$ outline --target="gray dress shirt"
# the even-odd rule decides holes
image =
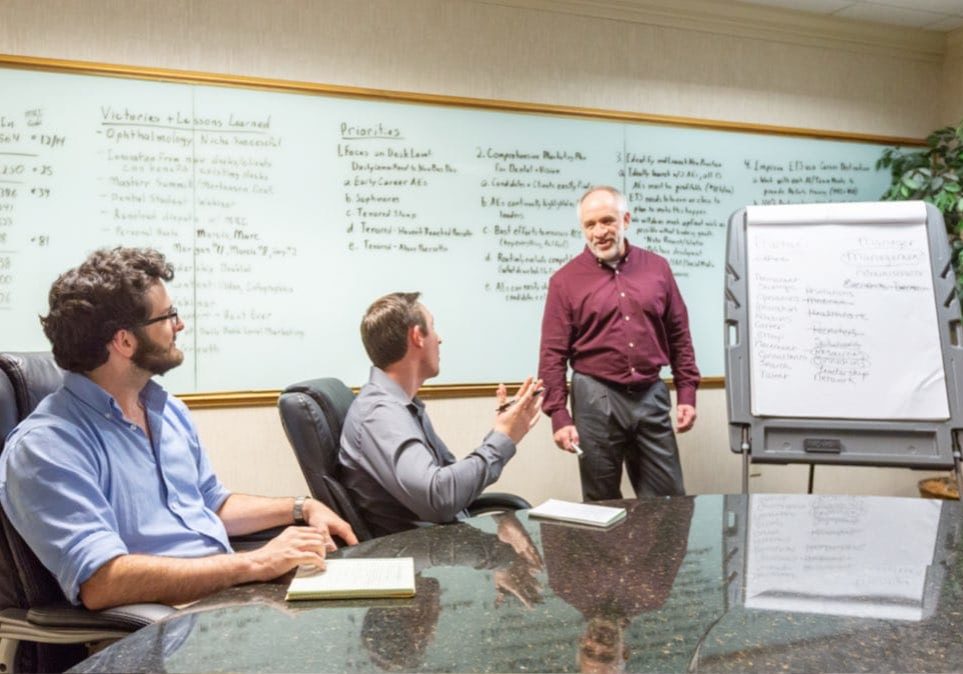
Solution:
[[[465,509],[488,486],[497,480],[505,464],[517,451],[510,437],[495,431],[490,432],[479,447],[463,459],[457,460],[434,430],[422,402],[417,397],[410,399],[402,388],[377,367],[372,367],[369,380],[351,406],[343,427],[339,457],[341,480],[376,536],[408,529],[424,524],[451,522],[466,516]]]

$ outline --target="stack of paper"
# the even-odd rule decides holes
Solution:
[[[529,516],[600,527],[607,527],[623,519],[626,515],[626,508],[604,506],[570,502],[554,499],[550,499],[529,511]]]
[[[314,567],[302,567],[289,586],[285,599],[290,600],[389,597],[409,597],[415,595],[415,582],[413,557],[396,558],[354,559],[331,559],[326,561],[326,570],[320,571]]]

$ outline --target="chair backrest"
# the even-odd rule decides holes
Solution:
[[[22,353],[0,352],[0,452],[3,449],[6,437],[13,427],[32,412],[42,399],[59,388],[63,381],[64,373],[56,364],[50,352],[26,352]]]
[[[13,353],[0,353],[0,453],[4,449],[6,437],[13,427],[31,413],[43,398],[60,387],[64,377],[63,371],[57,366],[50,352]],[[0,509],[0,608],[27,608],[66,600],[55,579],[40,562],[13,527],[4,513]]]
[[[52,354],[46,351],[30,353],[0,353],[0,452],[2,452],[9,432],[32,412],[45,397],[58,389],[63,382],[64,374],[54,361]],[[55,579],[40,562],[14,528],[4,512],[0,509],[0,608],[26,608],[66,600]]]
[[[162,618],[174,609],[156,604],[141,604],[118,607],[98,614],[99,620],[82,617],[83,610],[65,610],[67,600],[54,577],[39,561],[0,508],[0,609],[21,609],[7,613],[17,620],[27,620],[31,626],[23,634],[6,640],[5,649],[12,643],[15,650],[14,671],[31,672],[64,671],[88,655],[84,642],[101,640],[101,632],[129,632]],[[62,386],[65,373],[57,366],[50,352],[14,353],[0,353],[0,452],[4,451],[7,435],[16,425],[30,414],[44,398]],[[4,650],[3,657],[9,657],[10,653]]]
[[[343,382],[335,378],[320,378],[297,383],[287,387],[280,395],[278,405],[283,427],[296,456],[312,496],[329,506],[351,525],[359,540],[367,540],[372,538],[369,528],[340,481],[338,459],[341,433],[345,417],[355,395]]]

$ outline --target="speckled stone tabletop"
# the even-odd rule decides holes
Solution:
[[[77,665],[75,672],[371,672],[392,671],[461,672],[676,672],[699,671],[776,672],[963,672],[963,574],[958,555],[961,512],[958,502],[874,497],[784,495],[708,496],[621,500],[628,517],[607,531],[529,519],[526,512],[473,519],[458,525],[429,527],[377,539],[333,554],[348,557],[413,556],[417,572],[414,599],[284,602],[285,581],[230,588],[125,638]]]

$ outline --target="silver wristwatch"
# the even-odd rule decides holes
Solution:
[[[299,496],[295,498],[293,508],[293,519],[295,525],[306,525],[307,522],[304,516],[304,504],[311,497],[307,496]]]

